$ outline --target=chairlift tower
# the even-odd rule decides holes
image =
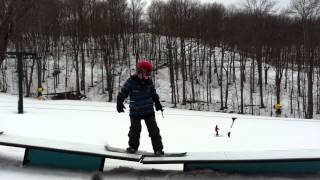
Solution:
[[[23,114],[24,110],[23,112],[23,62],[22,64],[23,59],[34,59],[38,58],[37,55],[37,53],[25,52],[19,52],[15,51],[17,52],[6,52],[6,56],[10,58],[16,58],[18,61],[17,65],[18,75],[18,89],[19,93],[18,108],[18,114]]]

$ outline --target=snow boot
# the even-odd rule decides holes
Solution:
[[[137,149],[130,147],[129,147],[126,149],[127,153],[133,154],[137,152]]]
[[[164,151],[160,150],[157,150],[154,152],[155,156],[159,157],[164,156]]]

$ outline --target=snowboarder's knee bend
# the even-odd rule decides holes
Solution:
[[[131,126],[129,132],[128,136],[131,137],[140,136],[141,130],[141,126],[136,126],[138,127]]]
[[[132,124],[130,127],[131,132],[132,131],[139,132],[141,131],[141,124]]]
[[[158,127],[156,128],[155,128],[151,130],[149,130],[149,137],[154,138],[152,137],[157,138],[160,136],[160,131]]]

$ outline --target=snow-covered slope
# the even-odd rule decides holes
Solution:
[[[210,152],[233,151],[239,152],[244,151],[302,149],[320,149],[320,143],[317,139],[319,135],[320,122],[316,120],[292,119],[279,119],[236,115],[237,119],[230,130],[233,114],[228,114],[209,112],[202,112],[165,108],[164,117],[157,111],[156,116],[160,129],[166,151]],[[33,99],[25,99],[25,114],[17,114],[17,96],[12,96],[5,94],[0,94],[0,128],[8,134],[32,137],[37,137],[101,145],[108,143],[120,147],[127,147],[129,124],[128,112],[119,114],[115,110],[115,104],[111,103],[80,101],[40,101]],[[7,179],[88,179],[93,173],[33,167],[21,167],[22,157],[25,149],[0,146],[0,177]],[[112,160],[106,159],[104,177],[112,176],[122,178],[139,178],[139,176],[153,177],[158,175],[166,180],[168,174],[174,174],[176,178],[191,178],[186,174],[181,173],[182,165],[144,165],[132,162]],[[145,125],[143,125],[140,149],[152,151],[151,143]],[[214,128],[217,124],[221,130],[220,133],[225,136],[219,137],[214,136]],[[226,135],[228,131],[232,132],[230,139]],[[209,173],[209,176],[220,175]],[[203,178],[208,178],[206,173]],[[149,170],[154,168],[159,170]],[[198,173],[196,176],[202,177]],[[233,177],[228,175],[224,177]]]

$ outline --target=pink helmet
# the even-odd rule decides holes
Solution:
[[[137,63],[137,69],[139,70],[143,70],[147,72],[147,73],[151,73],[153,69],[153,65],[148,61],[144,60],[140,61]]]

